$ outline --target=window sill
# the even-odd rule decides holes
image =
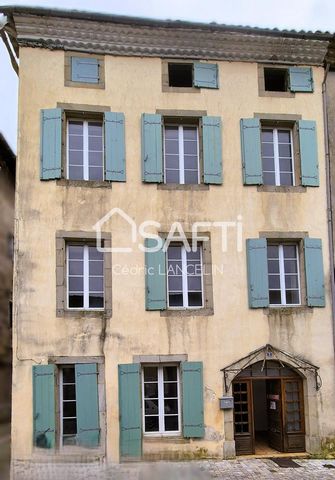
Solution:
[[[72,187],[76,187],[97,188],[111,188],[112,186],[112,182],[106,181],[98,181],[74,180],[64,179],[60,179],[56,182],[58,186]]]
[[[185,444],[190,443],[190,439],[182,437],[181,435],[169,436],[162,435],[158,436],[149,436],[145,434],[143,436],[143,442],[146,443],[159,443],[157,442],[172,443]]]
[[[200,93],[201,89],[200,88],[192,87],[174,87],[167,85],[163,85],[162,88],[162,92],[179,93]]]
[[[288,306],[268,307],[263,309],[264,313],[269,316],[281,314],[279,315],[288,315],[305,313],[309,313],[313,311],[313,307],[309,307],[306,305],[300,305],[296,306]]]
[[[287,98],[295,98],[295,93],[288,91],[275,91],[259,90],[259,96],[262,97],[268,97]]]
[[[113,315],[111,310],[79,310],[57,309],[56,314],[57,317],[81,318],[109,318]]]
[[[167,310],[160,311],[160,316],[163,317],[180,317],[201,316],[209,316],[214,315],[214,310],[211,308],[202,308],[198,309],[187,309],[179,310],[175,309]]]
[[[165,184],[161,183],[157,185],[157,189],[162,190],[177,190],[184,191],[209,190],[209,185],[207,184],[171,184]]]
[[[306,187],[297,185],[298,186],[282,186],[264,185],[260,185],[257,187],[257,191],[262,192],[268,192],[289,193],[304,193],[308,190],[307,189]]]
[[[73,87],[86,88],[101,89],[105,89],[105,83],[103,82],[96,83],[86,82],[78,82],[70,80],[65,80],[64,85],[67,87]]]

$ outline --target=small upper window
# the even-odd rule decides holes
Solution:
[[[193,87],[193,64],[191,63],[186,64],[178,63],[168,63],[169,87]]]
[[[85,57],[71,57],[71,80],[74,82],[86,83],[99,84],[99,62],[97,58]]]
[[[288,69],[272,68],[264,68],[264,73],[265,91],[273,91],[284,92],[288,91]]]

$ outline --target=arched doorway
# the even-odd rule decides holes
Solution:
[[[281,452],[305,452],[305,427],[303,381],[301,375],[297,371],[281,361],[273,360],[255,362],[242,370],[235,377],[232,383],[232,391],[234,399],[234,411],[233,415],[235,444],[236,454],[239,455],[268,453],[274,450]]]

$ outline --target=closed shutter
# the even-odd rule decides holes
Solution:
[[[267,263],[267,242],[265,238],[261,238],[257,239],[247,239],[247,265],[248,283],[249,305],[250,308],[260,308],[269,306],[268,270]]]
[[[53,109],[47,109],[41,110],[41,166],[40,179],[45,180],[61,178],[62,170],[62,110],[58,108]]]
[[[111,112],[106,112],[104,115],[104,125],[105,147],[105,180],[110,181],[116,181],[125,182],[126,180],[125,142],[125,119],[123,113]]]
[[[38,365],[33,367],[33,434],[34,446],[42,448],[53,448],[55,445],[55,426],[56,422],[55,415],[55,365]]]
[[[195,62],[193,68],[194,72],[193,73],[193,83],[195,87],[204,88],[212,88],[217,89],[219,88],[218,81],[218,65],[214,64]]]
[[[289,67],[289,87],[291,92],[313,92],[313,82],[312,69],[309,67],[306,68],[302,67]]]
[[[222,146],[221,123],[221,118],[212,116],[202,116],[202,129],[203,151],[204,184],[222,184]]]
[[[141,399],[140,364],[122,364],[118,366],[119,386],[119,408],[120,430],[120,455],[123,460],[130,459],[128,460],[140,459],[142,451],[142,442]]]
[[[298,125],[301,164],[301,184],[304,186],[319,186],[319,176],[318,157],[317,144],[316,123],[315,121],[299,120]]]
[[[305,262],[306,287],[307,295],[307,305],[313,307],[325,307],[325,296],[324,275],[323,266],[322,243],[321,239],[309,238],[304,238]]]
[[[204,438],[204,417],[203,394],[203,367],[202,362],[181,362],[182,384],[182,405],[183,427],[183,436],[187,438]]]
[[[166,277],[166,253],[161,249],[155,252],[145,252],[145,262],[146,266],[145,277],[146,282],[145,285],[146,293],[145,291],[146,310],[165,310],[167,306]],[[146,238],[145,243],[145,248],[154,248],[157,244],[155,240]]]
[[[260,122],[259,118],[246,118],[240,120],[241,140],[242,166],[243,170],[243,180],[245,185],[259,185],[263,184],[261,151]]]
[[[97,84],[99,83],[99,63],[98,59],[94,58],[84,57],[71,57],[71,80],[74,82],[88,83]]]
[[[142,181],[147,182],[159,183],[163,182],[163,170],[162,137],[162,117],[158,114],[144,114],[142,116]]]
[[[75,367],[76,391],[77,411],[77,440],[79,445],[87,447],[95,447],[99,445],[100,438],[99,415],[98,390],[98,375],[97,364],[76,364]]]

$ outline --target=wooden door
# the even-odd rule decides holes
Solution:
[[[244,380],[233,383],[234,409],[234,423],[235,441],[236,455],[254,454],[254,436],[252,398],[252,384],[251,380]]]
[[[283,400],[284,444],[284,452],[305,452],[305,427],[303,401],[303,388],[302,381],[299,377],[295,379],[282,379],[283,386],[282,390],[283,394]]]
[[[268,430],[268,436],[269,446],[277,451],[284,452],[283,431],[282,408],[282,404],[281,379],[266,380],[267,404]]]

